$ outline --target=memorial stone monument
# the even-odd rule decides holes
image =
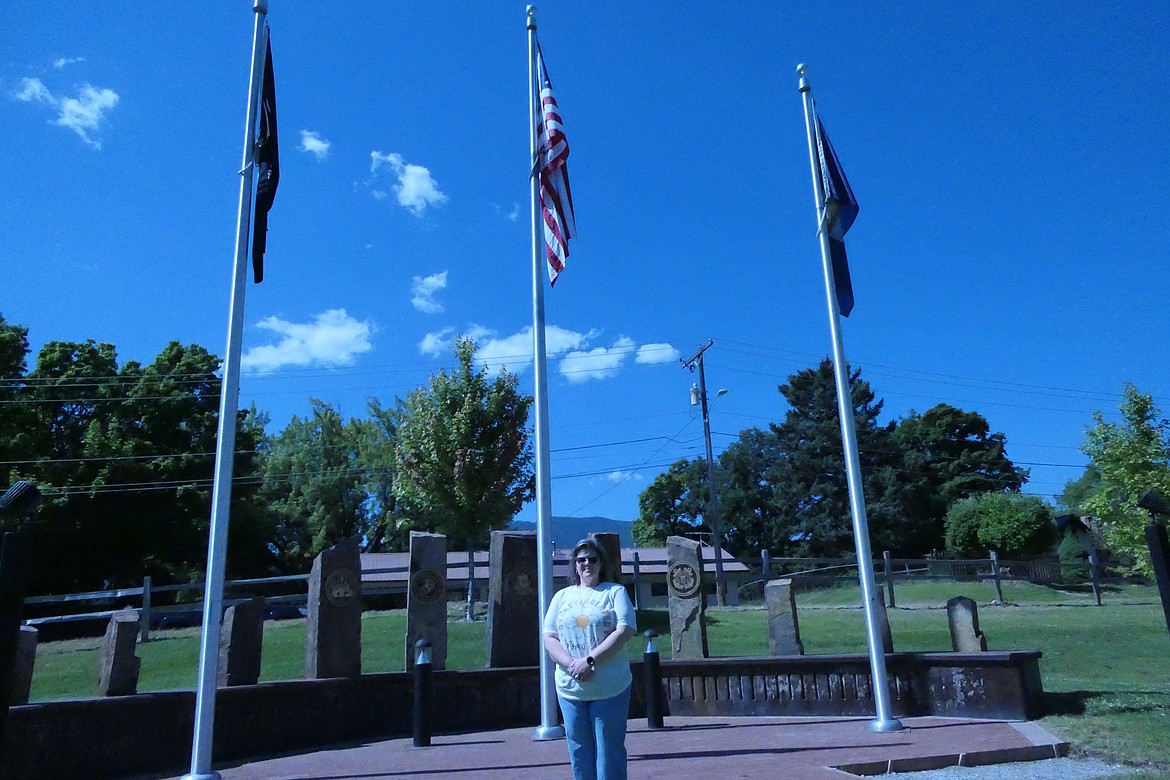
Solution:
[[[800,638],[794,591],[791,579],[781,579],[767,582],[765,586],[765,601],[768,613],[769,641],[771,655],[804,655],[804,648]]]
[[[336,677],[356,677],[361,675],[361,567],[359,549],[359,537],[355,536],[321,552],[315,559],[309,579],[306,627],[306,678],[313,679]]]
[[[258,684],[261,670],[263,623],[266,604],[264,598],[257,596],[245,602],[228,607],[224,615],[220,640],[217,685],[221,687]]]
[[[531,532],[494,531],[491,535],[489,558],[489,594],[487,620],[487,665],[493,668],[539,666],[541,649],[540,624],[543,617],[540,613],[537,564],[537,535]]]
[[[958,596],[947,601],[947,613],[953,652],[969,653],[982,652],[987,651],[987,641],[985,636],[980,630],[979,626],[976,602],[968,597]]]
[[[667,539],[667,562],[668,606],[673,658],[708,658],[708,646],[705,622],[705,595],[703,591],[703,568],[699,543],[682,537],[672,536]]]
[[[894,647],[891,629],[889,624],[884,591],[884,587],[878,584],[875,588],[875,608],[874,612],[877,623],[877,627],[880,633],[883,645],[883,653],[894,653]]]
[[[410,532],[410,560],[409,583],[407,594],[407,631],[405,641],[405,664],[408,671],[414,668],[416,660],[415,643],[421,639],[428,639],[431,644],[431,662],[433,670],[444,669],[448,645],[447,622],[447,537],[443,535],[417,532]]]
[[[128,608],[114,613],[111,617],[101,648],[98,696],[115,696],[132,695],[137,692],[141,661],[135,654],[139,630],[139,620],[136,610]]]
[[[20,626],[13,672],[10,704],[15,705],[27,704],[29,701],[38,640],[38,632],[36,628],[31,626]]]

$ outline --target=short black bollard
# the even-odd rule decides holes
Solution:
[[[429,716],[431,693],[431,641],[424,639],[416,641],[416,660],[414,668],[413,734],[413,747],[431,747],[430,720]]]
[[[654,640],[658,636],[657,632],[651,629],[644,632],[645,644],[643,665],[644,677],[644,695],[648,729],[664,729],[662,693],[662,684],[660,664],[660,656]]]

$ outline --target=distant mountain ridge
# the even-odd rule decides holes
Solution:
[[[618,533],[622,547],[633,547],[632,530],[632,522],[600,517],[565,517],[553,516],[551,520],[553,542],[557,549],[570,549],[580,540],[591,533]],[[525,521],[513,521],[507,526],[511,530],[536,532],[536,522]]]

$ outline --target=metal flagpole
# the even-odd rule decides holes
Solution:
[[[840,326],[840,314],[831,262],[828,217],[820,171],[817,143],[814,133],[815,113],[805,65],[798,65],[799,89],[802,95],[808,140],[818,227],[833,347],[833,361],[856,551],[862,593],[876,712],[876,718],[870,724],[870,730],[877,732],[901,731],[903,724],[891,715],[888,682],[884,651],[877,617],[876,590],[858,451],[848,370]]]
[[[221,390],[207,566],[191,769],[182,780],[219,780],[219,773],[211,771],[212,750],[228,528],[229,524],[234,458],[247,261],[247,247],[251,214],[257,108],[263,85],[264,59],[267,42],[266,16],[268,9],[268,0],[254,0],[255,26],[241,178],[229,326]]]
[[[536,71],[536,7],[529,5],[526,10],[528,38],[530,128],[530,167],[532,171],[530,193],[532,225],[533,339],[535,377],[534,404],[536,408],[535,432],[537,445],[535,477],[536,481],[538,568],[539,626],[553,597],[553,577],[551,519],[550,449],[548,431],[547,381],[543,271],[539,247],[540,241],[538,179],[539,173],[535,167],[538,140],[536,134],[539,89]],[[558,724],[554,677],[554,665],[543,645],[543,635],[541,631],[539,654],[540,659],[541,725],[534,730],[533,740],[550,740],[563,738],[566,731]]]

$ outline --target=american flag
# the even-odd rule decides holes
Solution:
[[[570,151],[539,44],[536,51],[539,85],[539,104],[536,113],[536,149],[533,174],[539,176],[539,197],[544,226],[545,249],[550,280],[553,285],[564,268],[568,254],[568,240],[577,236],[567,168],[567,159]]]

